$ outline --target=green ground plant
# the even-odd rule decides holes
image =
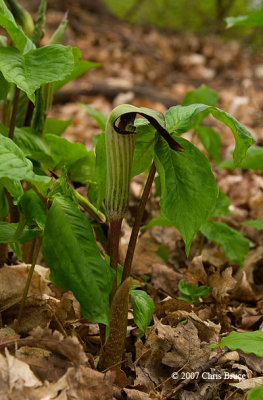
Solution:
[[[42,249],[43,256],[50,269],[50,280],[61,289],[72,291],[80,303],[83,316],[100,325],[102,352],[98,368],[102,370],[121,364],[125,343],[129,297],[131,298],[135,321],[143,333],[152,318],[153,302],[147,293],[133,286],[130,281],[133,256],[145,206],[157,171],[160,178],[161,194],[160,203],[161,217],[178,228],[185,243],[185,252],[189,254],[191,243],[196,234],[214,213],[215,208],[222,200],[208,159],[195,145],[180,136],[191,129],[209,113],[229,127],[233,133],[236,145],[233,155],[235,165],[240,165],[248,149],[254,142],[253,136],[235,118],[212,105],[198,104],[171,107],[164,115],[151,109],[124,105],[116,107],[107,119],[101,114],[89,108],[103,132],[95,138],[95,150],[88,151],[84,145],[71,142],[60,136],[71,121],[48,119],[48,112],[52,104],[53,93],[69,81],[95,65],[80,59],[80,50],[60,44],[66,24],[64,19],[48,46],[38,47],[42,36],[46,2],[41,0],[38,19],[30,36],[25,35],[26,29],[18,25],[4,1],[0,0],[0,24],[7,32],[13,45],[6,47],[6,39],[1,40],[0,55],[2,122],[0,129],[0,197],[1,207],[0,238],[0,259],[3,265],[7,258],[7,244],[11,247],[19,259],[27,260],[32,265],[18,316],[19,322],[38,253]],[[132,177],[146,171],[148,175],[133,227],[123,267],[118,264],[118,250],[122,222],[128,208],[129,185]],[[83,196],[75,189],[75,185],[88,186],[88,198]],[[102,256],[95,239],[100,240],[108,257]],[[89,214],[89,219],[83,210]]]

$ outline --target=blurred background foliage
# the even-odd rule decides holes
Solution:
[[[243,27],[226,32],[224,18],[228,16],[235,16],[244,15],[263,6],[263,0],[209,0],[203,1],[189,0],[102,0],[110,11],[120,19],[135,24],[139,24],[145,26],[152,25],[164,29],[176,31],[187,31],[195,33],[204,34],[208,32],[222,33],[227,37],[238,37],[243,36],[248,43],[253,42],[255,47],[262,44],[262,29],[259,35],[255,32],[255,28],[251,29]]]

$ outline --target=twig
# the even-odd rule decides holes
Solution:
[[[154,163],[153,163],[150,170],[144,189],[140,202],[135,220],[131,234],[124,264],[124,268],[123,272],[122,281],[123,283],[131,274],[131,267],[135,249],[137,239],[143,215],[152,185],[155,175],[156,169]]]

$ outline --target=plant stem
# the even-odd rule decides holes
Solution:
[[[21,318],[25,303],[28,293],[33,274],[37,259],[41,246],[43,237],[41,236],[36,238],[35,246],[33,255],[32,259],[32,263],[28,275],[26,283],[21,301],[17,319],[15,326],[15,330],[18,327],[21,321]]]
[[[14,99],[13,104],[13,108],[10,123],[9,132],[8,137],[13,140],[15,127],[17,110],[18,108],[19,99],[20,89],[17,87],[16,87]]]
[[[93,217],[99,222],[101,223],[105,223],[106,222],[106,218],[104,214],[97,209],[94,205],[89,202],[89,200],[84,197],[79,193],[75,190],[74,189],[74,193],[79,204]]]
[[[111,295],[111,300],[112,300],[115,294],[117,287],[117,270],[118,266],[119,248],[119,243],[121,231],[121,227],[123,218],[118,218],[120,219],[115,219],[110,221],[109,238],[109,249],[110,263],[111,267],[115,272],[116,270],[116,277],[114,281],[112,290]]]
[[[130,276],[131,272],[131,267],[133,259],[135,248],[140,227],[143,215],[152,185],[155,176],[156,168],[153,162],[144,188],[144,190],[140,202],[135,220],[132,230],[129,242],[125,260],[124,264],[124,268],[122,278],[122,283]]]
[[[30,100],[28,103],[25,119],[24,126],[30,126],[33,114],[34,109],[34,105]]]

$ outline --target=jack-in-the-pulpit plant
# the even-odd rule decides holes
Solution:
[[[130,280],[133,255],[145,207],[154,178],[158,174],[161,186],[159,222],[172,224],[179,230],[185,243],[185,249],[188,256],[193,238],[215,212],[222,200],[208,159],[195,145],[179,136],[192,128],[210,113],[232,130],[235,139],[234,162],[238,166],[245,157],[247,149],[254,143],[253,137],[235,118],[212,105],[198,104],[171,107],[164,115],[153,110],[126,105],[119,106],[113,110],[107,120],[103,115],[89,109],[103,132],[95,138],[95,150],[88,151],[83,144],[71,142],[60,136],[71,122],[48,118],[48,113],[55,92],[73,78],[97,65],[80,59],[79,49],[59,44],[65,28],[65,18],[49,45],[40,47],[44,25],[46,0],[41,0],[38,17],[33,30],[28,28],[29,35],[20,27],[4,1],[0,0],[0,25],[8,32],[12,45],[8,47],[5,39],[0,40],[0,94],[2,122],[0,128],[0,264],[4,264],[8,258],[8,245],[20,260],[27,260],[32,266],[18,316],[19,322],[23,316],[22,311],[36,259],[41,247],[44,259],[50,270],[50,280],[61,289],[72,291],[80,304],[83,317],[100,324],[102,350],[99,365],[101,370],[121,364],[125,345],[128,305],[130,296],[135,322],[143,334],[152,317],[153,311],[153,302],[146,292],[133,286]],[[119,265],[118,249],[122,222],[128,208],[130,178],[143,172],[148,173],[123,266]],[[87,196],[83,196],[75,189],[80,186],[88,188]],[[98,249],[98,240],[104,248],[104,254]]]

